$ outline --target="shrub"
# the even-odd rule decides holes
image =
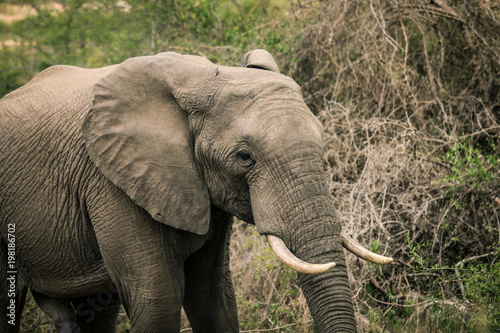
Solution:
[[[301,23],[295,33],[297,38],[283,61],[290,75],[300,81],[306,101],[317,114],[325,128],[325,164],[330,176],[331,189],[338,214],[344,222],[344,230],[369,246],[377,241],[380,253],[395,256],[395,263],[388,267],[374,267],[360,262],[348,256],[352,289],[355,295],[356,312],[372,320],[372,326],[362,319],[360,330],[392,329],[398,324],[422,323],[420,314],[431,316],[437,305],[430,306],[423,312],[427,297],[436,297],[451,304],[464,302],[458,283],[447,281],[448,270],[411,271],[417,259],[405,243],[409,232],[411,244],[421,244],[420,257],[427,267],[452,267],[463,260],[494,251],[500,238],[498,212],[500,201],[497,197],[499,177],[498,161],[500,93],[499,45],[496,32],[500,29],[498,4],[477,0],[418,2],[407,0],[351,1],[335,1],[298,3],[294,8]],[[495,257],[486,257],[482,263],[495,264]],[[405,318],[405,310],[411,307],[417,311]]]

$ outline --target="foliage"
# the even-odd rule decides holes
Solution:
[[[235,227],[231,243],[231,268],[235,285],[241,327],[243,331],[257,328],[264,329],[273,329],[281,328],[279,332],[311,332],[313,328],[311,318],[304,297],[297,284],[297,277],[295,272],[278,260],[264,238],[260,236],[255,228],[238,221]]]
[[[500,187],[500,179],[498,176],[500,173],[500,151],[496,142],[492,139],[485,141],[481,148],[480,143],[474,144],[470,137],[465,136],[455,142],[443,156],[442,161],[450,166],[450,173],[445,176],[444,180],[449,186],[449,195],[457,194],[472,190],[479,190],[482,192],[490,192],[489,195],[495,197],[495,190]]]
[[[297,15],[302,25],[296,30],[297,40],[285,57],[288,73],[301,83],[306,101],[322,121],[325,131],[325,160],[335,205],[345,231],[383,254],[396,257],[395,263],[388,267],[372,267],[347,257],[356,311],[360,316],[358,322],[360,331],[400,331],[401,324],[411,332],[423,327],[443,331],[452,313],[456,312],[455,301],[464,302],[459,283],[444,283],[453,272],[441,267],[453,267],[462,260],[492,252],[491,247],[500,240],[498,145],[500,133],[500,75],[498,32],[500,26],[498,2],[468,0],[420,2],[406,0],[342,1],[297,3]],[[453,321],[460,327],[465,315]],[[479,263],[495,263],[489,256]],[[409,270],[416,265],[427,270]],[[410,307],[415,310],[411,315],[405,313]],[[427,302],[440,299],[439,305]],[[488,317],[474,311],[477,317]]]
[[[500,187],[500,151],[495,140],[490,138],[481,142],[474,142],[471,137],[465,136],[456,141],[443,156],[442,161],[450,166],[450,171],[443,179],[449,188],[447,195],[451,198],[454,205],[454,209],[458,211],[467,210],[469,205],[476,203],[467,198],[470,192],[476,194],[479,205],[490,206],[491,200],[500,203],[497,192]],[[456,266],[452,274],[445,274],[446,278],[450,281],[459,283],[463,299],[471,304],[472,310],[476,312],[482,311],[486,313],[486,318],[491,331],[495,332],[500,330],[500,279],[497,279],[500,275],[500,249],[497,248],[497,244],[493,243],[488,254],[493,259],[488,262],[473,260],[460,261]],[[499,232],[499,227],[484,222],[483,228],[489,232]],[[459,239],[455,236],[450,239],[456,243]],[[446,266],[444,269],[453,270]],[[478,259],[484,256],[477,256]]]
[[[289,5],[287,1],[253,0],[228,1],[224,0],[213,1],[203,0],[163,1],[151,0],[145,1],[133,0],[123,1],[113,0],[103,1],[63,0],[55,2],[36,0],[19,2],[30,5],[36,13],[10,25],[2,24],[0,30],[5,32],[0,39],[2,64],[8,71],[2,71],[0,82],[2,96],[23,84],[36,73],[52,65],[65,64],[93,68],[118,63],[130,57],[152,54],[169,50],[178,52],[204,55],[211,60],[236,64],[243,53],[254,48],[265,48],[271,51],[279,51],[285,48],[284,44],[287,37],[279,32],[286,28],[287,24],[285,17],[286,10]],[[269,22],[268,17],[275,18]]]
[[[487,319],[490,324],[491,331],[496,332],[500,331],[500,298],[497,296],[500,295],[500,253],[498,250],[495,254],[495,263],[472,263],[462,274],[465,291],[464,297],[474,304],[486,310],[487,314]]]
[[[30,292],[28,292],[27,298],[25,306],[23,310],[21,326],[20,332],[27,332],[46,333],[54,331],[54,326],[53,322],[50,317],[41,311],[37,306]]]
[[[485,330],[495,332],[500,330],[500,285],[500,260],[500,248],[486,254],[462,260],[453,266],[436,266],[428,267],[427,260],[423,258],[424,246],[420,244],[413,244],[408,233],[408,247],[411,253],[410,257],[415,258],[413,269],[420,274],[434,275],[436,278],[429,287],[431,300],[428,304],[432,309],[436,326],[441,327],[444,332],[453,332],[465,327],[468,332],[481,332]],[[455,287],[461,294],[461,299],[456,298],[452,301],[448,301],[445,289],[449,290]],[[485,258],[490,259],[485,262]]]

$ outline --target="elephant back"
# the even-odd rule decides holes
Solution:
[[[0,189],[9,189],[19,185],[9,183],[19,179],[30,179],[30,188],[39,188],[53,184],[75,188],[74,184],[69,184],[78,168],[78,161],[82,161],[82,154],[86,154],[81,136],[81,124],[92,103],[92,87],[102,76],[107,74],[113,67],[108,67],[97,69],[86,69],[70,66],[53,66],[40,73],[24,86],[0,99]],[[7,207],[6,201],[15,200],[15,195],[0,190],[0,209]]]

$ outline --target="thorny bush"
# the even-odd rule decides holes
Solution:
[[[462,309],[459,327],[472,330],[479,325],[473,321],[465,322],[464,317],[477,310],[480,302],[470,304],[461,276],[449,280],[449,270],[415,271],[415,256],[407,242],[407,234],[413,246],[420,245],[420,253],[427,267],[454,267],[458,263],[467,261],[471,271],[476,267],[467,259],[478,256],[477,265],[498,263],[499,257],[494,255],[500,240],[499,197],[500,153],[498,149],[500,128],[500,46],[498,36],[500,29],[500,3],[492,1],[343,0],[337,1],[299,3],[294,10],[300,21],[310,23],[297,30],[298,40],[287,61],[289,74],[300,81],[306,100],[325,125],[325,159],[335,204],[349,234],[386,255],[394,256],[395,263],[386,267],[375,267],[348,255],[348,264],[360,330],[397,329],[397,322],[438,327],[438,332],[447,330],[420,315],[430,308],[443,320],[448,320],[450,315],[429,305],[453,306]],[[478,171],[476,179],[469,173],[470,168]],[[380,315],[374,328],[373,312]],[[491,331],[500,328],[490,321]],[[369,326],[367,317],[373,320]]]

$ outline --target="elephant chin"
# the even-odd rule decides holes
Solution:
[[[278,237],[271,235],[266,235],[267,239],[272,249],[280,260],[285,264],[298,272],[306,274],[316,274],[323,273],[330,270],[335,267],[336,263],[332,262],[324,264],[314,264],[303,261],[295,256],[286,246],[283,240]],[[365,260],[374,263],[383,265],[391,263],[393,259],[388,257],[382,256],[374,253],[366,249],[360,244],[347,235],[344,231],[341,235],[343,246],[352,253]]]

